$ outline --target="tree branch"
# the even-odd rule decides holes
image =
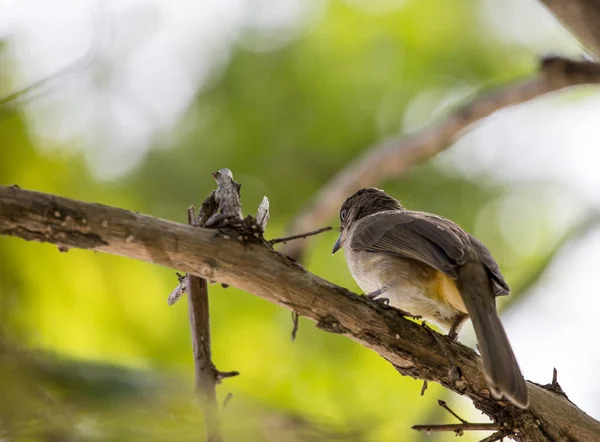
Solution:
[[[454,432],[458,435],[462,435],[464,431],[495,431],[499,430],[499,425],[492,423],[474,423],[464,422],[466,423],[454,424],[444,424],[422,425],[415,425],[411,428],[417,431],[424,431],[428,432],[439,431],[450,431]]]
[[[585,47],[597,56],[600,56],[600,28],[598,25],[600,22],[600,1],[596,0],[540,0],[544,5]]]
[[[36,81],[22,88],[1,97],[0,98],[0,108],[12,103],[21,104],[22,99],[32,98],[32,95],[37,92],[41,92],[44,87],[69,75],[76,72],[82,72],[90,67],[99,56],[101,51],[100,30],[100,20],[96,20],[95,27],[96,28],[93,39],[89,47],[84,54],[77,59],[56,72],[46,77]]]
[[[192,339],[195,373],[195,387],[199,396],[205,422],[206,442],[222,442],[219,414],[216,391],[216,387],[219,382],[218,371],[212,359],[208,289],[207,281],[188,272],[186,276],[189,310],[189,316]],[[189,207],[188,212],[188,225],[197,226],[193,207]]]
[[[475,406],[504,428],[518,431],[514,437],[521,441],[573,440],[594,442],[600,433],[600,424],[559,394],[529,382],[528,386],[531,402],[529,409],[521,410],[508,404],[492,399],[477,357],[474,351],[441,335],[436,339],[423,327],[405,319],[394,309],[374,303],[309,273],[297,263],[272,249],[263,239],[250,235],[240,240],[210,229],[192,227],[113,207],[88,203],[12,187],[0,186],[0,234],[14,236],[29,240],[48,242],[61,246],[99,251],[158,264],[230,285],[252,293],[317,322],[318,327],[329,332],[342,334],[374,351],[391,362],[400,373],[419,379],[436,382],[471,399]],[[451,365],[459,367],[461,376],[457,378],[450,373]]]
[[[220,372],[212,361],[208,285],[206,280],[187,272],[187,289],[189,305],[189,314],[194,358],[196,390],[199,396],[205,422],[206,442],[223,442],[217,398],[216,387],[223,378],[240,375],[237,371],[229,372]],[[241,207],[239,197],[239,186],[234,180],[231,173],[227,168],[213,174],[219,188],[210,194],[203,203],[197,218],[193,207],[188,208],[188,224],[195,227],[199,227],[220,215],[223,222],[233,216],[236,221],[241,221]]]
[[[600,83],[600,65],[586,61],[574,61],[561,58],[549,58],[542,60],[539,74],[531,79],[509,84],[494,91],[475,97],[469,102],[457,108],[444,118],[412,134],[390,139],[369,149],[335,176],[318,192],[310,206],[305,208],[292,222],[287,233],[292,235],[312,230],[329,222],[336,214],[344,200],[360,188],[374,186],[392,177],[397,177],[408,171],[411,167],[428,159],[449,147],[454,140],[466,129],[474,123],[506,107],[523,103],[545,94],[578,85]],[[300,260],[309,241],[288,243],[281,251],[294,259]]]
[[[328,226],[313,231],[301,234],[273,239],[269,240],[269,243],[272,245],[279,243],[286,243],[293,240],[298,239],[304,239],[308,237],[312,236],[328,231],[332,230],[332,226]]]

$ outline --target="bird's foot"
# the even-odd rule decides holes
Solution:
[[[364,295],[366,298],[377,303],[378,304],[382,304],[388,306],[390,301],[389,298],[381,297],[381,294],[385,292],[387,288],[385,287],[384,287]]]
[[[387,289],[387,287],[384,287],[377,290],[367,294],[364,294],[366,298],[375,302],[379,304],[383,304],[384,305],[389,306],[390,302],[390,298],[382,297],[381,296]],[[422,319],[422,315],[415,315],[411,313],[401,309],[394,307],[393,308],[397,311],[404,317],[408,318],[417,319]]]
[[[378,297],[387,290],[386,289],[385,287],[366,294],[364,296],[370,300],[377,300]],[[382,299],[387,299],[389,304],[389,299],[385,298]]]

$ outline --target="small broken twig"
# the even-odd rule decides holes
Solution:
[[[554,392],[561,395],[570,402],[571,402],[567,395],[560,385],[557,380],[557,369],[553,367],[553,374],[552,381],[550,384],[540,385],[541,387]]]
[[[302,239],[322,233],[334,229],[330,226],[322,228],[312,231],[306,233],[300,234],[269,240],[269,244],[285,243],[292,240],[298,239]]]
[[[299,315],[296,311],[292,311],[292,318],[293,326],[291,334],[291,341],[295,341],[299,327]]]
[[[498,431],[500,428],[498,424],[492,423],[467,423],[453,424],[445,424],[423,425],[415,425],[411,427],[413,430],[420,431],[432,432],[437,431],[451,431],[455,432],[457,436],[461,436],[465,431]]]
[[[422,386],[420,395],[423,397],[428,387],[428,383],[427,381],[423,381],[423,385]]]
[[[411,428],[417,431],[424,431],[428,432],[437,431],[453,431],[458,436],[462,436],[465,431],[496,431],[501,429],[500,425],[496,423],[471,423],[462,418],[449,407],[446,402],[442,400],[438,400],[438,405],[441,407],[462,423],[458,424],[444,424],[422,425],[415,425]]]
[[[446,402],[442,400],[438,400],[438,405],[447,411],[453,416],[463,423],[467,423],[467,421],[466,420],[462,418],[452,410],[449,407]]]
[[[167,302],[169,306],[170,306],[177,302],[187,291],[187,286],[186,277],[180,273],[176,273],[179,283],[173,290],[169,296]]]
[[[228,404],[232,398],[233,397],[233,393],[228,393],[224,399],[223,401],[222,408],[224,409]]]
[[[256,219],[258,226],[262,232],[265,232],[267,224],[270,218],[270,204],[268,198],[264,196],[257,210]]]
[[[218,371],[217,376],[217,378],[219,382],[223,379],[224,379],[237,376],[240,374],[238,371],[232,371],[224,372]]]

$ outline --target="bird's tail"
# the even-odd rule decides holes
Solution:
[[[503,326],[497,313],[495,301],[490,281],[485,268],[480,263],[467,263],[461,268],[459,276],[460,291],[473,324],[483,362],[484,371],[492,393],[497,398],[505,397],[520,408],[528,408],[529,400],[526,383],[523,377]]]

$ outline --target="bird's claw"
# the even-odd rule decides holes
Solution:
[[[382,304],[388,306],[389,306],[389,302],[390,302],[389,298],[381,297],[377,297],[379,298],[372,299],[375,303]]]
[[[365,297],[370,300],[377,300],[377,298],[387,289],[383,288],[381,288],[379,289],[369,293],[365,294]],[[389,303],[389,299],[388,299],[388,303]],[[386,299],[387,299],[387,298],[383,298]]]

